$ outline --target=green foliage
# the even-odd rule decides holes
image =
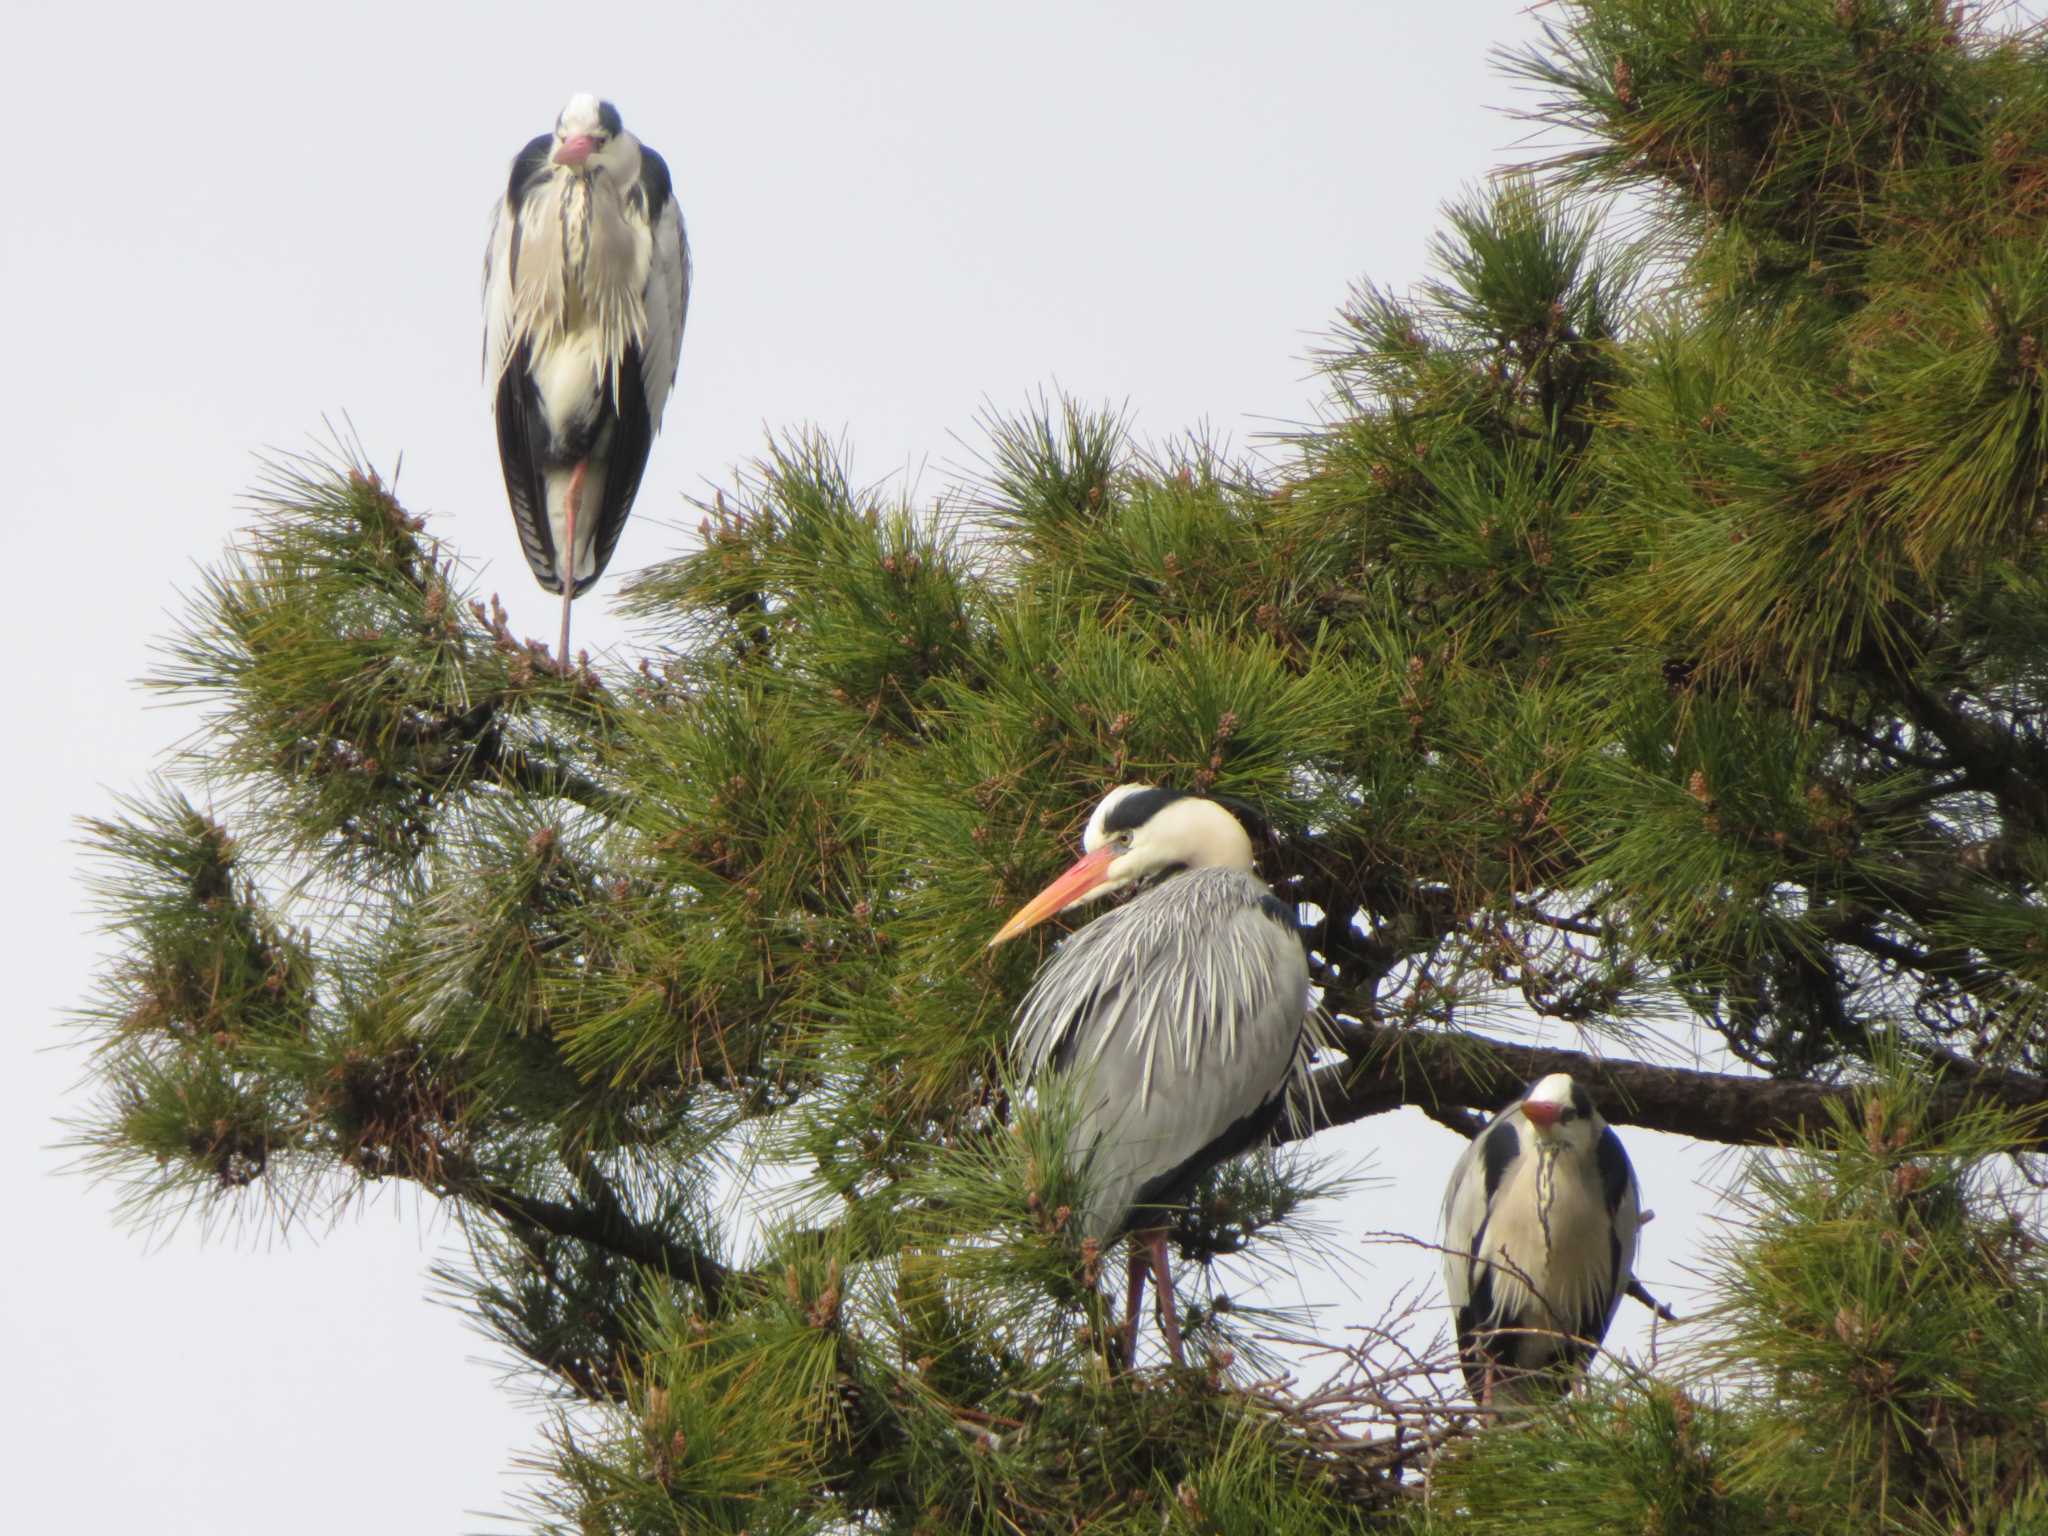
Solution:
[[[1792,280],[1832,297],[1831,285],[1853,284],[1861,261],[1890,235],[1901,196],[1918,201],[1935,185],[1954,196],[2014,122],[2033,117],[2014,97],[2038,106],[2041,86],[2031,37],[2002,45],[1978,17],[1939,0],[1618,0],[1571,7],[1539,46],[1510,64],[1549,93],[1547,116],[1584,142],[1563,164],[1576,181],[1603,188],[1646,186],[1666,195],[1659,210],[1701,243],[1715,273],[1766,285]]]
[[[596,750],[605,735],[604,691],[586,674],[564,674],[536,647],[516,643],[498,611],[487,614],[455,586],[455,570],[375,475],[349,457],[338,466],[303,460],[276,465],[256,505],[261,520],[231,560],[206,576],[188,623],[167,647],[166,665],[150,682],[165,691],[214,699],[198,768],[225,792],[252,800],[252,823],[279,849],[371,886],[406,876],[483,785],[590,796],[573,750]]]
[[[128,802],[129,818],[88,825],[105,859],[95,889],[110,922],[130,937],[135,947],[105,980],[90,1012],[98,1027],[99,1135],[92,1157],[103,1169],[119,1173],[153,1161],[158,1176],[133,1187],[136,1199],[199,1196],[211,1188],[242,1189],[265,1177],[275,1156],[291,1145],[296,1107],[289,1083],[307,1058],[313,1006],[313,964],[305,942],[279,926],[243,873],[230,835],[168,787],[150,801]]]
[[[1576,147],[1452,205],[1425,284],[1355,291],[1323,355],[1330,408],[1273,463],[1239,462],[1202,439],[1141,448],[1120,416],[1057,399],[986,420],[981,480],[926,508],[859,484],[832,443],[787,433],[706,507],[699,542],[623,584],[646,647],[636,666],[559,666],[464,592],[457,563],[360,463],[294,463],[273,475],[249,539],[203,582],[154,682],[207,712],[172,788],[88,829],[116,956],[84,1013],[98,1095],[77,1126],[88,1161],[152,1212],[316,1214],[400,1178],[448,1203],[470,1241],[441,1282],[513,1355],[578,1400],[555,1427],[538,1519],[560,1530],[893,1531],[2018,1530],[2043,1520],[2040,1212],[2003,1178],[2037,1130],[1996,1115],[1933,1117],[1918,1074],[2020,1103],[2048,1068],[2048,576],[2041,511],[2048,457],[2048,61],[2040,34],[1922,0],[1578,0],[1517,66]],[[1489,1428],[1447,1402],[1431,1365],[1353,1351],[1325,1391],[1272,1382],[1271,1316],[1233,1298],[1259,1266],[1319,1251],[1316,1204],[1337,1186],[1307,1158],[1265,1154],[1212,1174],[1171,1227],[1194,1364],[1121,1373],[1108,1364],[1121,1261],[1068,1230],[1086,1177],[1057,1096],[1015,1094],[1001,1058],[1014,1006],[1058,927],[991,953],[986,937],[1064,862],[1104,790],[1140,778],[1217,794],[1246,810],[1264,875],[1303,912],[1315,979],[1348,1053],[1323,1079],[1342,1092],[1512,1009],[1617,1040],[1677,1016],[1767,1077],[1886,1083],[1867,1119],[1754,1169],[1700,1345],[1675,1373],[1602,1384],[1546,1413]],[[1444,1113],[1437,1084],[1396,1074],[1400,1095]]]
[[[1860,1123],[1843,1113],[1810,1157],[1758,1160],[1739,1196],[1746,1221],[1723,1258],[1725,1281],[1699,1350],[1701,1362],[1756,1395],[1748,1441],[1731,1458],[1731,1483],[1766,1493],[1816,1529],[1856,1530],[1894,1510],[1909,1529],[1987,1528],[2021,1488],[2042,1489],[2048,1468],[2048,1325],[2048,1270],[2030,1191],[1998,1176],[2000,1155],[2031,1143],[2036,1127],[1990,1111],[1927,1131],[1925,1088],[1908,1080],[1868,1100]]]
[[[1764,1500],[1729,1488],[1730,1442],[1739,1446],[1744,1427],[1739,1417],[1663,1383],[1604,1383],[1523,1423],[1482,1435],[1446,1453],[1432,1471],[1426,1531],[1526,1533],[1530,1536],[1578,1536],[1586,1531],[1642,1533],[1647,1536],[1755,1536],[1801,1529],[1773,1519]]]

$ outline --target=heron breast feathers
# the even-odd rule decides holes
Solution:
[[[645,347],[648,320],[645,293],[654,242],[645,223],[627,218],[618,192],[598,180],[558,175],[530,194],[519,211],[519,257],[513,274],[510,354],[522,343],[538,354],[587,337],[592,357],[601,361],[592,378],[593,387],[609,384],[615,396],[617,381],[604,375],[628,347]]]
[[[1480,1259],[1493,1267],[1491,1287],[1499,1316],[1522,1319],[1523,1324],[1574,1333],[1611,1285],[1612,1254],[1608,1220],[1594,1180],[1573,1177],[1555,1156],[1526,1156],[1496,1197]]]

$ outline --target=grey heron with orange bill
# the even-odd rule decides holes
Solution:
[[[1054,915],[1119,892],[1138,892],[1069,935],[1042,964],[1016,1015],[1010,1057],[1033,1083],[1071,1074],[1079,1089],[1071,1152],[1086,1163],[1089,1200],[1078,1216],[1080,1233],[1105,1245],[1128,1230],[1132,1238],[1122,1357],[1132,1362],[1145,1280],[1153,1280],[1163,1334],[1174,1361],[1184,1361],[1166,1250],[1167,1216],[1206,1170],[1264,1141],[1289,1105],[1305,1113],[1311,1050],[1309,970],[1294,911],[1254,871],[1253,847],[1242,823],[1215,800],[1137,783],[1113,789],[1092,811],[1079,860],[1015,914],[989,942],[998,946]]]

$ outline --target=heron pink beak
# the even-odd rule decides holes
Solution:
[[[558,147],[553,157],[555,164],[575,167],[583,165],[597,145],[594,136],[584,134],[573,136],[563,141]]]
[[[1522,1105],[1523,1113],[1530,1123],[1542,1131],[1553,1130],[1560,1117],[1562,1106],[1547,1101],[1529,1100]]]
[[[1108,866],[1119,856],[1120,850],[1113,846],[1106,846],[1084,856],[1012,916],[988,943],[992,949],[1072,905],[1100,892],[1112,884],[1107,874]]]

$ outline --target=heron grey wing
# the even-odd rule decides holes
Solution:
[[[1295,1070],[1309,1006],[1308,964],[1299,938],[1262,882],[1235,870],[1205,869],[1182,875],[1099,918],[1068,943],[1076,952],[1075,979],[1091,1000],[1085,1038],[1071,1044],[1082,1060],[1099,1060],[1114,1050],[1136,1058],[1142,1069],[1134,1086],[1141,1099],[1155,1092],[1163,1067],[1177,1074],[1221,1073],[1261,1102]]]
[[[1266,1141],[1284,1108],[1288,1080],[1283,1067],[1262,1098],[1220,1071],[1168,1076],[1157,1084],[1147,1100],[1126,1100],[1123,1137],[1141,1161],[1124,1202],[1126,1208],[1169,1206],[1182,1198],[1205,1172]]]
[[[640,196],[648,221],[652,248],[643,293],[647,330],[641,350],[640,365],[651,430],[659,431],[668,395],[678,374],[681,341],[685,330],[691,272],[686,230],[673,193],[668,167],[660,155],[643,145]]]
[[[483,275],[483,304],[485,325],[482,360],[482,376],[487,388],[496,386],[511,353],[515,306],[512,279],[512,240],[516,217],[506,200],[501,198],[494,207],[485,251]]]
[[[1105,1134],[1118,1129],[1121,1111],[1129,1105],[1137,1068],[1135,1057],[1119,1050],[1100,1060],[1076,1061],[1083,1049],[1123,1011],[1119,996],[1142,960],[1124,942],[1130,907],[1111,909],[1062,941],[1040,968],[1018,1009],[1009,1051],[1012,1064],[1034,1085],[1078,1069],[1080,1078],[1070,1153],[1087,1162],[1090,1201],[1080,1220],[1085,1234],[1106,1240],[1119,1230],[1144,1169],[1134,1138]]]
[[[1111,946],[1083,943],[1084,937],[1116,914],[1112,912],[1064,940],[1042,964],[1016,1013],[1009,1050],[1010,1061],[1030,1081],[1063,1066],[1074,1031],[1095,1013],[1097,995],[1101,987],[1122,985],[1122,969]]]
[[[1092,1151],[1101,1226],[1119,1225],[1141,1186],[1160,1199],[1205,1167],[1242,1149],[1269,1125],[1300,1058],[1308,1007],[1308,965],[1298,937],[1262,905],[1271,895],[1256,878],[1229,870],[1198,870],[1179,876],[1098,917],[1064,941],[1045,965],[1020,1007],[1011,1047],[1013,1061],[1035,1080],[1050,1071],[1087,1074],[1087,1106],[1076,1132]]]
[[[552,133],[531,138],[513,160],[505,191],[493,208],[484,264],[484,291],[485,331],[483,375],[486,386],[494,388],[515,347],[515,292],[520,236],[519,217],[529,191],[547,175],[553,140]]]
[[[641,484],[655,428],[644,387],[645,372],[635,354],[638,349],[630,347],[620,371],[602,490],[591,544],[592,570],[588,578],[579,578],[578,592],[596,581],[610,562]]]
[[[1250,1112],[1263,1114],[1276,1099],[1284,1101],[1292,1082],[1308,1070],[1311,1003],[1307,958],[1290,911],[1258,884],[1253,900],[1230,907],[1219,937],[1197,946],[1192,967],[1194,982],[1186,998],[1187,1019],[1178,1039],[1172,1038],[1179,1078],[1211,1086],[1219,1098],[1195,1116],[1214,1141],[1230,1139],[1233,1125]]]
[[[1611,1126],[1603,1125],[1595,1150],[1596,1165],[1601,1177],[1604,1204],[1610,1212],[1618,1211],[1625,1205],[1639,1206],[1639,1192],[1634,1171],[1618,1136]]]
[[[1510,1176],[1523,1151],[1517,1124],[1505,1109],[1488,1123],[1460,1155],[1447,1188],[1441,1221],[1445,1288],[1455,1308],[1469,1304],[1475,1291],[1476,1248],[1491,1216],[1495,1196]]]
[[[1070,1064],[1077,1036],[1085,1033],[1092,1040],[1122,1016],[1125,1005],[1119,994],[1154,960],[1143,934],[1131,924],[1138,902],[1109,909],[1062,940],[1042,964],[1016,1013],[1009,1053],[1013,1063],[1031,1080]]]
[[[1470,1302],[1472,1291],[1472,1251],[1486,1218],[1486,1199],[1480,1164],[1481,1135],[1466,1146],[1454,1166],[1447,1186],[1440,1219],[1440,1245],[1446,1295],[1454,1309],[1462,1309]]]
[[[1315,1032],[1307,956],[1292,909],[1269,892],[1263,892],[1255,905],[1240,909],[1231,920],[1228,941],[1220,958],[1233,969],[1229,979],[1240,983],[1237,1027],[1245,1044],[1256,1054],[1266,1049],[1285,1056],[1289,1072],[1306,1074]],[[1253,976],[1263,979],[1271,988],[1261,996],[1248,982]]]
[[[545,455],[549,432],[538,392],[528,370],[526,341],[517,342],[499,374],[494,399],[502,474],[522,549],[537,583],[553,594],[561,591],[552,525],[547,506]]]
[[[1174,962],[1140,969],[1156,985],[1135,981],[1104,998],[1111,1025],[1086,1042],[1070,1037],[1064,1048],[1078,1070],[1090,1072],[1089,1113],[1080,1128],[1093,1146],[1094,1225],[1104,1233],[1126,1224],[1134,1210],[1175,1203],[1203,1172],[1263,1142],[1283,1110],[1301,1050],[1308,1009],[1306,958],[1295,935],[1249,904],[1231,912],[1209,940],[1185,946]]]

